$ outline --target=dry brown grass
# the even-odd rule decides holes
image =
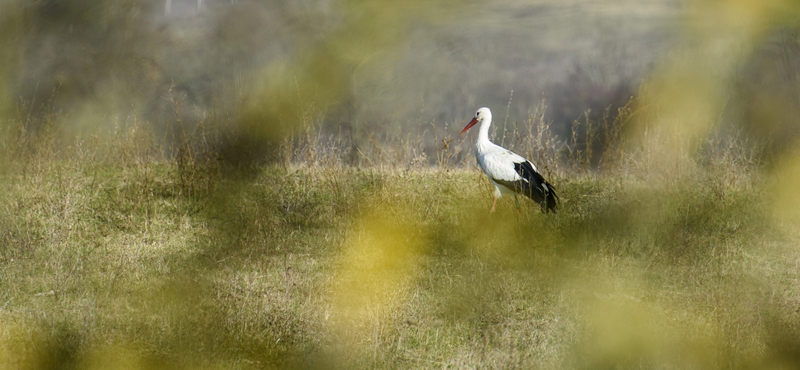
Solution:
[[[55,124],[34,132],[16,128],[16,145],[6,145],[2,206],[0,302],[2,367],[14,368],[103,368],[112,365],[132,368],[435,367],[474,368],[731,368],[793,366],[799,322],[797,314],[796,228],[775,228],[756,150],[736,136],[718,135],[672,183],[657,185],[663,174],[644,148],[627,143],[621,133],[637,111],[632,103],[613,122],[589,120],[586,137],[562,143],[550,132],[543,102],[522,124],[510,123],[506,145],[534,159],[557,187],[564,203],[558,217],[546,217],[530,202],[518,223],[511,202],[503,200],[496,214],[488,214],[490,184],[473,166],[467,139],[459,142],[453,134],[426,128],[355,152],[347,135],[321,136],[309,119],[307,129],[281,145],[285,157],[244,177],[231,176],[213,151],[229,139],[209,129],[185,135],[175,151],[159,143],[146,124],[130,119],[105,135],[71,138],[54,133]],[[434,135],[436,167],[419,160],[425,135]]]

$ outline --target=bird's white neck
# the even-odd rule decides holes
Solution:
[[[491,125],[491,117],[486,117],[481,123],[477,140],[477,143],[486,142],[490,142],[488,135],[489,129]]]

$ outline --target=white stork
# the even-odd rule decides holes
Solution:
[[[552,211],[556,213],[559,199],[552,185],[548,183],[538,171],[532,162],[517,154],[493,143],[489,140],[488,133],[492,118],[489,108],[483,107],[478,110],[473,118],[460,133],[463,134],[480,121],[479,133],[475,144],[474,151],[478,164],[491,181],[495,188],[493,204],[490,212],[494,212],[497,199],[504,194],[511,194],[515,196],[515,201],[518,209],[519,203],[515,194],[521,194],[530,198],[538,204],[545,213]]]

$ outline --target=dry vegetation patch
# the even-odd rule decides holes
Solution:
[[[540,160],[563,200],[558,216],[544,216],[534,204],[526,201],[517,220],[512,199],[501,199],[497,213],[489,214],[491,186],[469,160],[447,154],[453,147],[439,147],[440,167],[421,166],[403,141],[368,159],[374,166],[348,164],[347,141],[310,136],[281,144],[285,159],[235,175],[215,158],[214,141],[198,147],[185,140],[174,158],[166,157],[141,125],[121,129],[105,140],[88,137],[62,146],[53,138],[27,148],[9,148],[16,157],[5,169],[1,213],[0,294],[0,347],[7,367],[43,368],[56,363],[81,368],[105,367],[119,357],[132,367],[307,368],[441,367],[540,368],[731,368],[792,363],[797,323],[796,229],[774,226],[762,168],[741,141],[721,139],[670,177],[639,149],[610,140],[597,147],[590,134],[564,143],[554,140],[540,114],[532,114],[524,134],[512,131],[509,140],[516,149]],[[619,127],[627,123],[623,114],[605,126]]]

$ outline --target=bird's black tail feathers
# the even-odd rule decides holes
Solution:
[[[514,163],[515,170],[523,179],[514,183],[514,190],[530,198],[540,205],[540,206],[545,213],[550,212],[557,213],[558,204],[560,200],[553,186],[546,181],[541,174],[536,171],[530,161],[526,161],[521,163]]]

